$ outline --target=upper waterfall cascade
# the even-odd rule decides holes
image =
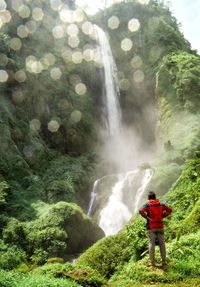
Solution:
[[[106,36],[106,35],[102,29],[95,25],[95,29],[96,31],[99,44],[99,49],[101,57],[104,70],[105,84],[105,98],[107,114],[107,119],[108,129],[110,136],[116,135],[120,131],[121,127],[121,111],[119,101],[119,89],[117,77],[117,69],[112,53],[108,40]]]

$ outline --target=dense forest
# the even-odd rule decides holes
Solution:
[[[161,286],[200,286],[200,90],[200,57],[180,31],[179,25],[164,1],[152,0],[148,1],[128,0],[113,5],[90,17],[71,0],[7,0],[0,2],[0,210],[0,287],[65,287],[87,287],[110,286],[114,287]],[[107,237],[97,223],[98,212],[93,219],[87,215],[93,183],[96,179],[118,171],[118,165],[101,154],[104,143],[100,134],[103,128],[102,113],[105,104],[102,95],[104,91],[104,79],[102,63],[98,51],[94,25],[98,25],[107,35],[116,64],[120,93],[120,103],[122,114],[122,122],[129,132],[134,130],[137,139],[135,161],[142,168],[150,165],[154,172],[143,199],[144,202],[148,190],[153,189],[173,210],[172,216],[166,220],[165,236],[169,263],[167,270],[152,271],[147,268],[148,256],[148,243],[145,227],[145,221],[136,214],[131,219],[117,234]],[[156,248],[156,255],[160,254]]]

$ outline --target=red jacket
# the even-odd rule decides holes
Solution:
[[[171,208],[164,204],[160,203],[161,202],[157,199],[152,199],[154,200],[148,200],[148,201],[139,211],[139,212],[143,217],[147,219],[147,229],[163,229],[163,223],[162,219],[165,217],[166,217],[171,214],[172,210]]]

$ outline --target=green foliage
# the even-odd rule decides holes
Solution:
[[[74,193],[72,181],[70,177],[68,177],[64,180],[55,180],[48,185],[47,188],[47,199],[49,203],[51,203],[59,201],[64,201],[64,200],[68,201],[73,197],[73,193]]]
[[[149,269],[147,266],[148,259],[147,257],[137,262],[131,259],[128,264],[124,265],[124,268],[115,273],[109,282],[113,282],[115,286],[128,286],[134,283],[142,282],[148,284],[158,282],[172,282],[182,280],[188,277],[197,277],[200,275],[199,268],[200,264],[198,259],[199,257],[199,245],[200,241],[199,232],[196,234],[191,234],[188,236],[181,237],[179,241],[174,240],[172,243],[167,244],[167,247],[169,259],[169,263],[167,268],[164,273],[161,269],[155,270]]]
[[[74,270],[74,269],[73,265],[69,263],[64,263],[66,264],[56,262],[54,263],[49,263],[51,262],[47,263],[42,266],[40,266],[34,269],[33,272],[35,274],[44,275],[53,276],[51,277],[56,277],[58,273],[67,272]]]
[[[127,225],[126,228],[127,229],[128,245],[130,249],[133,253],[134,250],[134,253],[132,257],[132,260],[134,260],[134,256],[136,261],[140,259],[142,254],[147,250],[147,241],[146,228],[144,220],[140,217],[135,216]]]
[[[9,244],[13,244],[25,250],[26,250],[27,246],[27,241],[25,228],[25,224],[15,219],[11,219],[3,231],[3,239],[5,243]]]
[[[0,184],[0,205],[2,205],[6,203],[6,200],[7,190],[9,187],[7,182],[5,181],[1,181]]]
[[[3,269],[10,270],[16,267],[21,264],[21,263],[26,262],[26,255],[24,251],[20,249],[16,246],[9,245],[5,244],[1,239],[0,244],[0,268]]]
[[[44,265],[33,270],[33,273],[36,274],[43,275],[52,276],[56,278],[63,278],[70,279],[74,281],[75,281],[82,286],[90,287],[98,287],[102,286],[105,282],[105,279],[96,271],[88,267],[80,268],[82,267],[77,267],[69,263],[61,264],[62,263],[57,263],[51,264],[53,263],[49,263]]]
[[[0,270],[0,285],[3,287],[45,287],[43,286],[50,287],[79,287],[81,286],[71,280],[65,279],[56,279],[52,277],[48,276],[45,276],[37,274],[36,275],[31,273],[23,275],[23,276],[14,272],[7,272]]]
[[[129,259],[131,255],[128,246],[128,242],[127,237],[125,232],[121,232],[114,236],[110,236],[103,239],[99,241],[91,247],[77,259],[76,264],[79,266],[87,266],[99,272],[103,276],[107,278],[111,277],[113,273]]]
[[[64,156],[60,156],[55,159],[51,161],[50,165],[43,176],[43,181],[45,186],[46,194],[46,198],[50,203],[59,201],[63,200],[76,202],[77,200],[81,203],[83,196],[83,192],[86,198],[87,196],[86,191],[87,191],[93,171],[91,161],[87,155],[81,155],[83,156],[76,157]]]
[[[164,92],[166,99],[177,107],[185,108],[187,110],[191,112],[198,112],[199,108],[200,108],[199,103],[199,80],[200,72],[200,56],[194,55],[184,52],[179,51],[166,56],[161,64],[157,75],[158,79],[159,91]],[[172,93],[172,89],[174,92]]]
[[[106,282],[106,280],[101,276],[100,276],[98,272],[88,267],[83,267],[85,268],[75,268],[74,270],[67,272],[58,272],[57,275],[59,277],[70,278],[82,286],[89,287],[99,287],[103,286]]]
[[[175,232],[176,235],[184,233],[192,232],[195,228],[198,229],[199,227],[199,208],[200,174],[200,158],[195,158],[197,159],[190,160],[186,162],[184,169],[181,175],[167,196],[167,199],[170,204],[175,212],[172,215],[172,219],[170,223],[170,232],[173,236]]]
[[[91,222],[91,220],[85,215],[83,213],[80,207],[75,204],[63,202],[56,203],[58,204],[48,206],[44,205],[43,210],[40,206],[40,216],[38,219],[27,224],[27,236],[29,244],[29,251],[32,255],[32,261],[33,261],[39,264],[46,262],[47,258],[57,257],[67,258],[69,254],[78,253],[82,251],[104,235],[101,229]]]
[[[59,263],[63,264],[64,263],[64,259],[59,257],[51,257],[53,258],[49,258],[47,261],[47,264],[54,263]]]

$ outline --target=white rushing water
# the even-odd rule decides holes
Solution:
[[[107,116],[108,128],[110,136],[116,135],[116,134],[120,132],[121,126],[121,111],[119,101],[119,89],[117,77],[117,69],[108,40],[105,33],[104,32],[101,28],[96,25],[95,24],[95,29],[97,34],[99,45],[99,49],[101,56],[103,66],[104,70],[105,82],[105,94],[106,102]]]
[[[115,234],[122,229],[122,228],[130,219],[133,215],[137,213],[146,188],[154,172],[150,169],[146,169],[142,175],[142,177],[141,172],[138,168],[137,170],[131,171],[123,175],[119,181],[115,183],[112,189],[112,193],[110,197],[106,206],[101,210],[100,215],[99,225],[104,231],[106,235],[111,235]],[[128,207],[125,203],[123,198],[126,196],[125,192],[127,188],[132,188],[132,193],[133,193],[131,201]],[[137,189],[134,189],[134,181],[138,180],[138,176],[140,176],[141,180]]]
[[[151,169],[142,170],[140,169],[136,169],[115,176],[112,180],[111,189],[108,183],[108,196],[105,196],[105,190],[101,191],[101,188],[106,189],[106,181],[111,174],[95,181],[91,195],[90,205],[88,211],[88,216],[93,216],[96,207],[100,208],[100,212],[96,211],[99,219],[98,224],[104,231],[106,235],[116,234],[127,223],[134,213],[136,213],[142,200],[147,186],[153,174]],[[102,62],[104,71],[105,87],[106,116],[107,127],[107,131],[109,135],[106,139],[106,144],[111,147],[109,151],[113,154],[113,158],[125,154],[124,152],[127,148],[126,141],[123,140],[121,110],[119,102],[119,90],[117,76],[117,69],[113,57],[109,42],[104,31],[95,25],[95,29],[98,37],[99,49],[102,58]],[[103,187],[99,187],[101,182],[105,180]],[[130,159],[130,152],[128,156]],[[123,160],[126,159],[122,156]],[[105,204],[105,199],[107,200]]]

